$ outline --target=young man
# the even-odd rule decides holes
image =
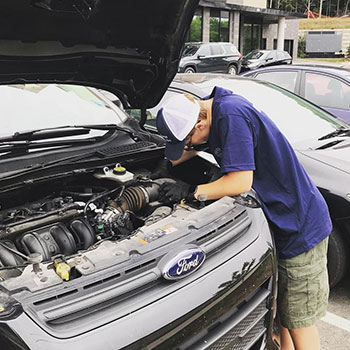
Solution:
[[[166,156],[174,166],[195,156],[197,153],[192,146],[205,144],[214,156],[221,169],[222,177],[213,182],[194,188],[180,181],[174,184],[166,183],[161,188],[163,199],[172,202],[177,202],[184,198],[195,199],[202,195],[209,199],[213,199],[240,194],[249,191],[252,186],[259,196],[266,216],[273,230],[278,254],[279,270],[278,314],[282,326],[280,334],[281,350],[320,350],[319,336],[315,323],[316,319],[323,316],[326,311],[329,291],[326,258],[328,238],[332,228],[327,206],[322,196],[306,174],[289,143],[276,126],[263,112],[259,111],[248,101],[242,97],[222,88],[216,87],[210,96],[197,102],[190,94],[170,98],[157,114],[157,128],[166,141]]]

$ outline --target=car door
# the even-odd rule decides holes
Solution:
[[[215,67],[213,71],[221,73],[226,73],[227,71],[227,64],[226,57],[227,55],[222,45],[217,44],[213,44],[212,46],[211,44],[211,50],[214,63]]]
[[[207,45],[202,45],[198,51],[197,59],[197,65],[196,65],[198,73],[207,72],[213,71],[212,70],[215,65],[215,64],[213,60],[211,49],[209,44]]]
[[[294,93],[298,93],[299,89],[299,70],[293,70],[287,69],[289,70],[268,70],[260,72],[256,72],[254,77],[257,79],[267,81],[273,83],[286,89]]]
[[[350,123],[350,84],[342,79],[327,74],[323,74],[318,72],[306,71],[304,74],[302,82],[302,88],[301,95],[312,102],[322,107],[337,117],[349,123]]]
[[[275,51],[273,51],[269,53],[266,58],[265,61],[262,66],[271,66],[276,64],[277,60],[277,55]]]

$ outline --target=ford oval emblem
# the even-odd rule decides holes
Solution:
[[[172,258],[167,262],[162,270],[163,278],[170,280],[174,280],[182,278],[187,276],[195,271],[202,265],[204,261],[206,256],[204,252],[199,248],[189,248],[179,253]]]

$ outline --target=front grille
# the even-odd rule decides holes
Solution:
[[[255,349],[255,344],[260,341],[265,335],[267,331],[265,319],[269,311],[269,300],[271,295],[270,291],[262,286],[255,292],[253,296],[249,298],[239,305],[233,312],[231,316],[227,317],[218,324],[216,324],[208,329],[207,334],[194,344],[194,346],[186,347],[195,350],[251,350]]]
[[[268,311],[266,307],[266,302],[265,300],[260,304],[250,313],[248,317],[244,319],[218,340],[214,344],[207,349],[210,350],[220,350],[224,349],[237,350],[249,349],[265,334],[266,330],[264,319],[264,317]]]

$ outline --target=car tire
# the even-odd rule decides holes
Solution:
[[[194,68],[192,67],[186,67],[184,71],[184,73],[186,73],[191,74],[196,72]]]
[[[329,237],[329,241],[327,257],[328,262],[327,263],[329,279],[329,284],[331,288],[335,286],[344,276],[347,269],[348,261],[348,253],[347,244],[344,239],[340,231],[335,227]]]
[[[234,65],[230,65],[228,68],[228,69],[227,73],[231,75],[237,75],[237,67]]]

